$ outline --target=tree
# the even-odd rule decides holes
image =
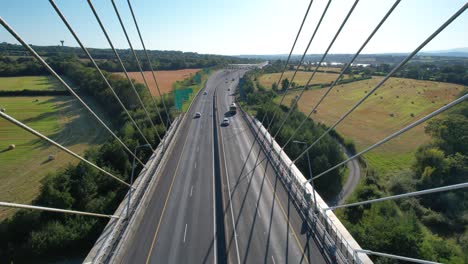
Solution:
[[[275,92],[279,91],[278,90],[278,86],[276,82],[275,81],[272,85],[272,90]]]
[[[288,89],[290,82],[288,79],[289,78],[284,78],[286,79],[283,79],[281,83],[282,85],[282,92],[286,92],[287,88]]]

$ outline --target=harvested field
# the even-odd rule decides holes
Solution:
[[[311,82],[311,84],[321,84],[333,82],[340,74],[334,73],[329,73],[317,72]],[[279,73],[274,73],[272,74],[267,74],[263,75],[258,79],[261,85],[268,89],[271,89],[272,84],[277,82],[281,74]],[[298,85],[302,86],[306,84],[313,72],[308,72],[298,71],[293,81]],[[287,78],[291,81],[294,71],[288,71],[284,73],[283,79]],[[343,79],[349,78],[346,74]]]
[[[179,81],[189,77],[202,69],[182,69],[184,70],[162,71],[157,71],[155,72],[159,87],[162,94],[166,94],[172,91],[173,84],[177,81]],[[145,71],[144,74],[150,88],[152,95],[158,96],[158,92],[151,71]],[[144,83],[143,77],[142,77],[140,72],[129,72],[130,77],[140,83]],[[119,74],[124,76],[124,73],[117,73]]]
[[[361,150],[396,131],[404,126],[433,111],[447,103],[454,100],[462,90],[463,86],[455,84],[399,78],[391,78],[341,123],[337,127],[337,131],[346,137],[352,139],[356,144],[357,149]],[[366,154],[366,158],[372,166],[383,172],[396,169],[406,169],[412,164],[414,151],[422,144],[426,143],[431,139],[424,132],[424,124],[411,130],[399,137]],[[313,119],[331,126],[336,121],[380,81],[383,77],[374,77],[370,79],[336,86],[318,108],[316,113],[312,115]],[[299,103],[299,109],[307,114],[326,91],[326,89],[318,89],[305,92]],[[286,96],[284,105],[289,105],[292,98],[299,93],[295,91]]]

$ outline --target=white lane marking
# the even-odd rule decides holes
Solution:
[[[273,263],[274,264],[276,264],[275,260],[273,256],[271,256]]]
[[[199,147],[198,145],[196,151],[199,152]]]
[[[261,217],[260,210],[257,209],[257,212],[260,219]]]
[[[233,226],[234,236],[235,240],[236,250],[237,255],[238,263],[240,263],[240,256],[238,243],[237,236],[236,226],[234,218],[233,207],[233,205],[231,197],[231,192],[229,178],[229,174],[227,169],[226,158],[224,143],[223,138],[223,134],[222,130],[220,130],[221,142],[223,149],[224,161],[224,165],[226,174],[226,178],[228,189],[229,198],[231,215]]]
[[[183,241],[185,244],[186,239],[187,225],[186,223],[185,228]]]
[[[197,162],[195,162],[195,170],[197,167]]]
[[[213,142],[212,146],[213,160],[212,164],[213,176],[213,226],[214,244],[214,248],[213,246],[214,254],[214,263],[217,264],[217,248],[216,229],[216,214],[215,201],[216,203],[215,196],[215,166],[214,162],[215,158],[214,143],[215,145],[214,138],[214,130],[213,132],[214,127],[212,127],[211,130],[212,134],[211,138]],[[213,109],[212,107],[213,113],[213,117],[215,113]],[[213,124],[213,120],[211,120],[210,124]],[[210,106],[213,107],[213,105]]]
[[[193,190],[193,184],[191,187],[190,194],[190,198],[192,196]]]

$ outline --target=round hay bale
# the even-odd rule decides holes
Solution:
[[[16,145],[15,147],[15,144],[10,144],[8,147],[9,150],[11,150],[15,149]]]
[[[49,155],[48,157],[48,161],[51,161],[55,159],[55,156],[53,155]]]
[[[2,112],[6,112],[6,109],[5,108],[1,108],[0,111]]]

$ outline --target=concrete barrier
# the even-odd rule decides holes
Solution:
[[[361,254],[355,252],[362,249],[332,211],[322,209],[329,207],[316,191],[316,201],[314,199],[312,186],[308,183],[306,178],[286,154],[263,126],[261,122],[251,117],[241,110],[242,115],[249,125],[250,128],[255,135],[260,128],[258,140],[260,145],[286,189],[287,189],[304,221],[309,225],[309,230],[314,230],[314,238],[323,249],[328,260],[333,263],[364,263],[369,264],[373,263],[367,255]],[[319,211],[316,215],[313,209],[316,202]]]
[[[150,198],[159,180],[160,172],[169,157],[165,153],[170,153],[174,145],[174,138],[178,136],[180,126],[187,118],[187,114],[180,114],[172,123],[162,141],[158,146],[153,154],[147,162],[147,169],[143,169],[140,173],[134,184],[136,190],[132,192],[130,207],[127,208],[129,194],[126,195],[114,214],[122,217],[118,219],[111,219],[107,225],[91,250],[88,254],[83,263],[116,263],[120,262],[126,245],[132,240],[134,232],[139,225],[135,224],[140,222],[149,203]],[[197,92],[189,106],[187,112],[189,112],[194,102],[200,94],[200,92],[206,88],[206,82],[204,87]],[[129,209],[130,219],[124,219]]]
[[[158,171],[164,163],[165,153],[170,147],[181,123],[181,116],[177,116],[172,123],[164,137],[162,142],[158,146],[155,151],[146,164],[147,166],[140,173],[134,183],[135,189],[132,193],[129,208],[128,201],[129,194],[127,194],[113,215],[121,216],[117,219],[111,219],[104,229],[100,236],[83,262],[84,263],[114,263],[113,259],[117,257],[123,245],[123,241],[125,242],[131,233],[137,226],[131,224],[140,219],[144,215],[140,212],[146,208],[148,202],[146,198],[148,191],[158,179],[152,176],[158,175]],[[127,211],[128,211],[131,219],[126,219]]]

